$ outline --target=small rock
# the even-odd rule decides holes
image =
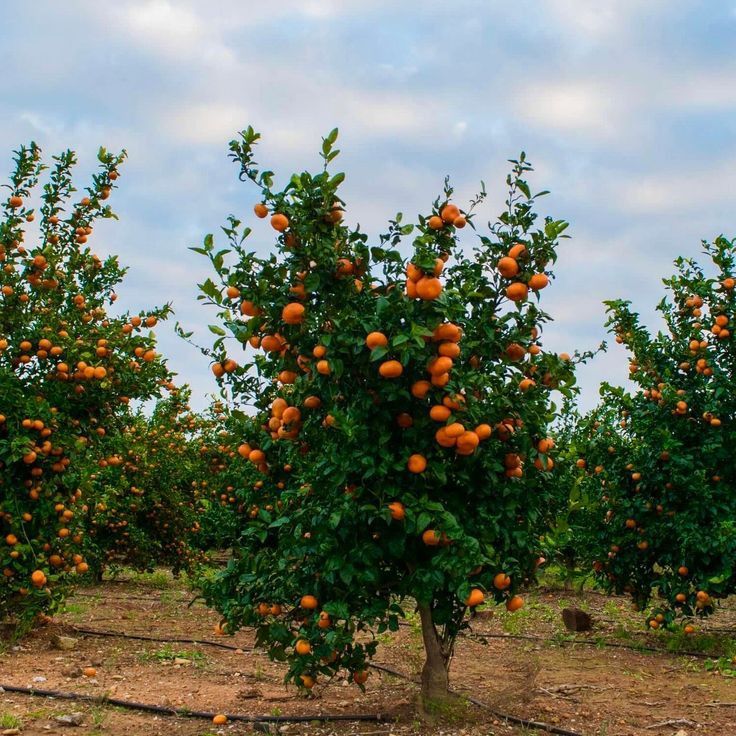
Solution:
[[[43,676],[36,676],[31,679],[35,683],[43,683],[47,681],[47,678]]]
[[[84,714],[77,712],[71,714],[65,715],[55,716],[54,719],[55,722],[60,725],[74,727],[82,725],[84,718]]]
[[[191,664],[191,660],[186,658],[175,657],[174,661],[174,665],[187,665]]]
[[[258,698],[262,695],[259,689],[254,687],[248,687],[238,691],[238,697],[245,699],[249,699]]]
[[[577,632],[584,631],[590,631],[592,628],[592,619],[590,615],[581,609],[575,608],[565,608],[562,612],[562,616],[565,627],[569,630]]]
[[[52,639],[52,646],[57,649],[65,651],[71,651],[77,648],[78,641],[76,638],[59,635],[55,635]]]
[[[0,732],[1,736],[16,736],[21,733],[19,728],[9,728]]]
[[[121,681],[125,679],[123,675],[115,674],[117,675],[112,675],[111,679],[114,680]]]

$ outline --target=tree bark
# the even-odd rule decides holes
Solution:
[[[427,714],[437,710],[437,706],[450,701],[451,697],[449,690],[449,671],[450,655],[444,648],[438,635],[433,621],[431,607],[427,604],[418,603],[417,608],[420,616],[422,633],[426,659],[421,674],[421,704],[423,711]]]

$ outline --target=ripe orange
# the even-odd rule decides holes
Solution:
[[[444,224],[443,221],[440,217],[435,215],[430,217],[428,221],[428,225],[431,229],[436,230],[441,230]]]
[[[300,655],[304,656],[310,654],[312,650],[311,644],[307,640],[303,639],[299,639],[295,645],[295,652]]]
[[[440,294],[442,290],[442,285],[438,278],[434,277],[422,277],[416,284],[417,296],[423,300],[427,301],[436,299]]]
[[[268,209],[265,204],[261,203],[254,204],[254,212],[257,217],[261,219],[265,218],[268,214]]]
[[[294,303],[290,303],[285,306],[282,311],[282,318],[285,323],[291,325],[295,325],[300,324],[304,321],[305,309],[304,305],[295,301]]]
[[[405,518],[405,507],[401,502],[395,501],[388,504],[392,519],[396,520],[401,521]]]
[[[511,300],[517,302],[525,301],[528,296],[528,286],[522,282],[514,282],[508,286],[506,290],[506,296]]]
[[[522,597],[518,595],[515,595],[506,602],[506,607],[509,612],[513,612],[520,609],[523,606],[524,602]]]
[[[520,269],[517,261],[511,257],[505,256],[500,259],[497,265],[497,267],[501,275],[505,278],[512,278],[518,274]]]
[[[508,588],[511,584],[511,580],[509,576],[502,572],[495,575],[493,581],[494,587],[499,590],[504,590]]]
[[[382,332],[375,331],[368,334],[365,341],[367,347],[372,350],[377,347],[384,347],[388,345],[388,339]]]
[[[45,574],[40,570],[35,570],[31,575],[31,581],[34,586],[38,588],[42,587],[46,584],[47,580]]]
[[[430,546],[436,546],[440,544],[441,538],[439,534],[433,529],[429,529],[422,533],[422,540],[425,545]]]
[[[412,384],[411,389],[411,393],[415,398],[424,399],[427,395],[431,387],[431,382],[424,380],[420,380]]]
[[[529,280],[528,285],[531,290],[538,291],[544,289],[549,283],[549,279],[546,274],[542,273],[533,274]]]
[[[526,246],[521,243],[517,243],[508,250],[508,256],[515,259],[519,259],[521,257],[526,254]]]
[[[212,721],[214,725],[223,725],[227,724],[228,720],[226,715],[222,714],[218,714],[213,717]]]
[[[474,431],[481,441],[487,439],[491,436],[492,432],[492,427],[488,424],[484,423],[477,426]]]
[[[477,588],[471,590],[469,595],[465,601],[465,605],[469,607],[474,607],[484,603],[485,595],[483,591]]]
[[[283,214],[277,213],[272,216],[270,221],[273,228],[279,232],[283,232],[287,229],[289,225],[289,221],[287,217]]]
[[[322,359],[324,360],[319,360],[316,364],[316,368],[318,373],[322,375],[329,375],[331,372],[329,361]]]
[[[300,601],[300,606],[305,609],[310,610],[315,610],[318,606],[318,600],[312,595],[307,594],[302,597]]]
[[[430,410],[429,414],[431,419],[435,421],[441,422],[445,422],[449,418],[451,414],[451,410],[447,407],[442,405],[434,405]]]
[[[427,466],[427,462],[425,457],[420,454],[412,454],[409,458],[407,463],[407,467],[410,472],[418,474],[424,472]]]
[[[453,223],[456,218],[458,218],[461,214],[459,209],[456,205],[447,203],[442,209],[440,213],[441,219],[446,223]]]
[[[398,360],[389,360],[381,363],[379,367],[379,374],[384,378],[395,378],[401,376],[403,372],[403,366]]]

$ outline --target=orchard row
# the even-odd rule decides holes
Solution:
[[[81,198],[74,195],[72,152],[60,155],[46,168],[35,145],[18,150],[0,223],[0,570],[0,615],[28,625],[54,611],[71,585],[117,564],[193,571],[207,549],[230,549],[232,558],[223,571],[200,578],[204,595],[222,614],[222,633],[250,625],[273,658],[289,662],[287,678],[305,689],[343,669],[362,687],[378,640],[360,634],[396,630],[408,605],[419,612],[427,657],[421,681],[425,700],[445,696],[454,641],[476,605],[498,603],[516,611],[543,563],[566,561],[612,591],[630,593],[653,629],[682,622],[688,632],[736,588],[736,481],[730,449],[735,441],[734,242],[722,237],[703,245],[707,266],[679,258],[660,309],[667,331],[650,335],[626,302],[608,302],[608,328],[630,351],[630,390],[603,384],[601,406],[584,417],[574,410],[576,366],[595,353],[553,354],[542,346],[550,316],[540,307],[568,223],[537,215],[537,199],[526,179],[531,167],[523,154],[512,163],[504,212],[487,226],[479,223],[485,189],[464,206],[454,201],[450,184],[413,224],[397,213],[377,240],[347,223],[341,173],[331,174],[337,131],[323,139],[321,171],[293,175],[280,191],[253,158],[259,135],[249,127],[230,145],[231,157],[256,190],[254,214],[228,218],[221,245],[209,234],[195,250],[209,261],[212,275],[199,285],[201,301],[215,309],[214,344],[203,349],[222,393],[203,414],[190,411],[188,388],[176,386],[151,330],[172,311],[147,305],[135,315],[113,309],[125,273],[115,258],[101,260],[91,251],[97,220],[114,216],[107,202],[116,187],[125,156],[100,151],[100,169]],[[250,250],[249,238],[273,245]]]

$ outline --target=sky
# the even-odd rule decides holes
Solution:
[[[197,283],[210,275],[205,259],[187,250],[220,227],[229,213],[251,219],[257,191],[237,179],[237,168],[227,160],[227,145],[237,131],[251,124],[264,135],[257,159],[285,182],[291,172],[319,168],[320,138],[337,125],[347,223],[359,223],[375,239],[398,209],[410,218],[426,212],[449,174],[461,205],[485,180],[490,194],[483,221],[502,211],[507,160],[524,150],[533,164],[532,188],[552,190],[540,203],[543,213],[570,221],[570,240],[562,241],[554,279],[541,303],[556,321],[544,332],[544,348],[559,351],[595,348],[605,336],[603,299],[630,298],[648,323],[658,327],[653,310],[676,255],[698,256],[701,239],[736,235],[736,3],[723,0],[515,0],[421,0],[274,0],[267,2],[156,0],[0,2],[0,178],[6,179],[15,147],[34,139],[48,156],[70,147],[78,152],[80,186],[93,170],[98,146],[127,150],[129,157],[111,202],[121,220],[97,226],[92,243],[99,254],[116,253],[130,269],[118,303],[131,310],[171,301],[181,324],[206,344],[214,314],[196,301]],[[157,330],[161,347],[181,381],[192,385],[195,406],[203,407],[216,386],[204,356],[174,335],[173,320]],[[579,371],[582,407],[595,405],[600,381],[624,384],[628,366],[623,348],[615,345]],[[266,225],[256,228],[250,246],[266,253],[274,239]]]

